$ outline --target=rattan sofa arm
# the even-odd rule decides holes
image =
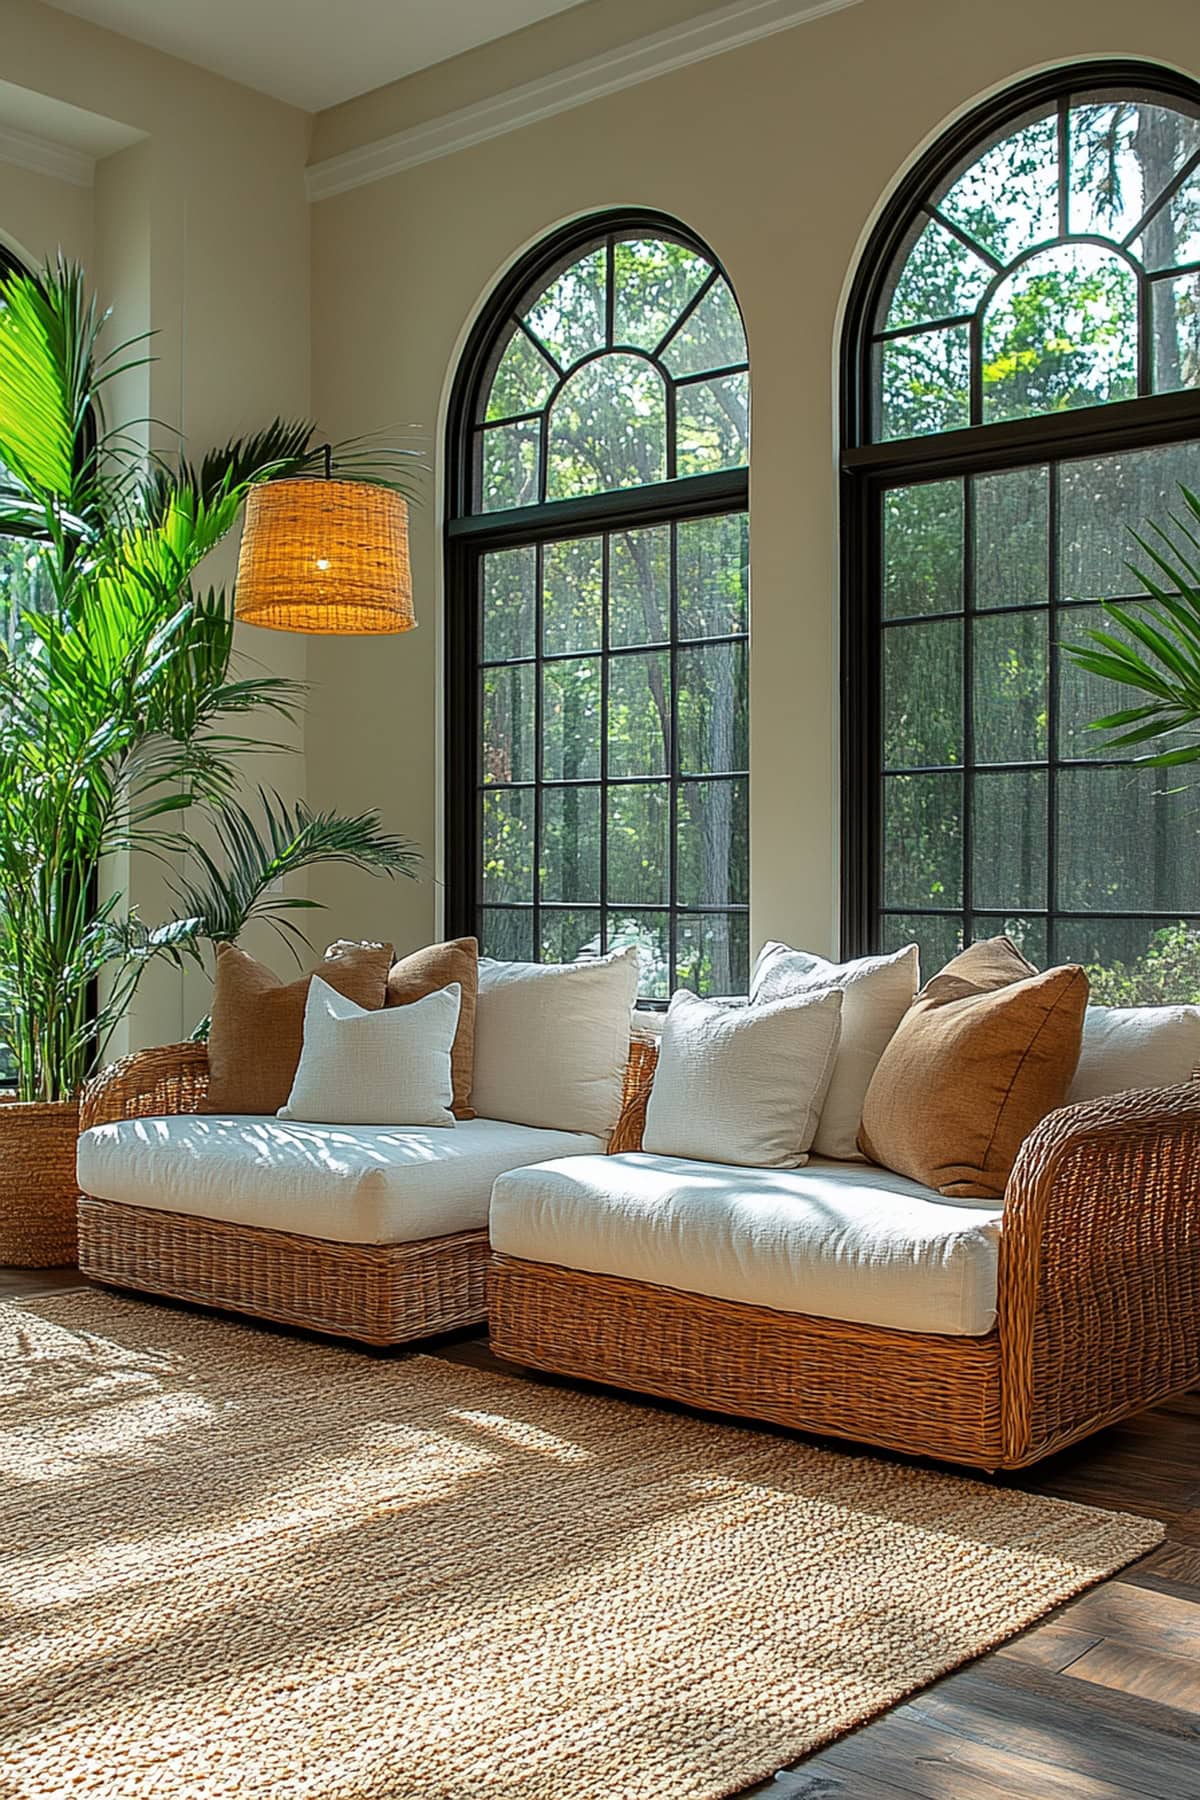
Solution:
[[[1002,1347],[1006,1457],[1027,1461],[1200,1379],[1200,1081],[1167,1089],[1141,1090],[1065,1107],[1045,1118],[1024,1143],[1007,1186],[999,1259],[998,1328]]]
[[[206,1045],[200,1043],[184,1043],[137,1051],[103,1068],[85,1084],[81,1095],[80,1130],[123,1119],[193,1113],[201,1110],[208,1086],[208,1061]]]
[[[646,1111],[658,1058],[659,1044],[657,1038],[635,1034],[631,1038],[623,1091],[622,1110],[607,1147],[609,1154],[641,1150]]]

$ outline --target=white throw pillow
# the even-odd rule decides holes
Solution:
[[[1200,1067],[1200,1005],[1177,1004],[1160,1007],[1111,1008],[1091,1005],[1086,1012],[1080,1058],[1068,1097],[1068,1104],[1136,1089],[1165,1087],[1187,1082]]]
[[[812,1145],[817,1156],[841,1160],[865,1160],[856,1146],[866,1092],[878,1061],[913,1000],[919,985],[919,953],[915,944],[892,953],[835,964],[819,956],[774,942],[766,944],[755,962],[751,983],[751,1004],[817,991],[838,989],[844,996],[837,1061]]]
[[[630,1016],[637,989],[639,971],[637,949],[630,947],[595,960],[569,964],[533,964],[480,958],[472,1103],[479,1117],[607,1137],[619,1118],[629,1046]]]
[[[277,1113],[280,1118],[322,1123],[453,1127],[451,1049],[457,1029],[461,999],[460,985],[456,982],[406,1005],[368,1011],[313,975],[306,1000],[302,1051],[288,1101]]]
[[[749,1167],[797,1167],[805,1164],[836,1060],[843,1000],[842,992],[832,990],[750,1006],[728,1006],[681,990],[671,998],[642,1137],[646,1152]]]

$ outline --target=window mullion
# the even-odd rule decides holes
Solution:
[[[1059,662],[1058,639],[1060,576],[1059,536],[1060,486],[1060,467],[1053,462],[1048,469],[1047,528],[1047,584],[1049,639],[1047,653],[1047,780],[1046,857],[1047,963],[1051,968],[1057,964],[1057,913],[1059,897],[1058,866],[1058,813],[1057,794],[1059,765]]]
[[[601,682],[600,713],[599,897],[600,901],[600,942],[602,954],[607,953],[609,908],[608,884],[609,780],[608,738],[609,734],[610,600],[611,533],[605,532],[602,538],[602,604],[600,678]]]
[[[678,911],[677,860],[679,784],[678,709],[679,610],[678,601],[678,526],[672,522],[669,541],[669,615],[670,623],[669,680],[668,809],[668,991],[673,992],[678,983]]]

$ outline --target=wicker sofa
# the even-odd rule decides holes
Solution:
[[[262,1195],[257,1145],[308,1137],[315,1157],[355,1154],[361,1134],[338,1128],[276,1126],[275,1120],[219,1120],[204,1114],[209,1065],[203,1044],[182,1044],[137,1052],[96,1075],[82,1096],[78,1244],[80,1270],[98,1282],[212,1306],[383,1347],[484,1322],[489,1249],[486,1216],[492,1178],[502,1168],[575,1149],[573,1135],[475,1120],[448,1134],[380,1130],[381,1153],[402,1156],[412,1138],[412,1160],[428,1164],[454,1154],[462,1180],[449,1167],[439,1193],[425,1198],[419,1216],[447,1214],[438,1233],[414,1238],[407,1223],[389,1232],[378,1181],[359,1181],[352,1163],[345,1185],[331,1188],[326,1222],[336,1221],[340,1207],[367,1194],[368,1211],[354,1241],[340,1241],[310,1219],[305,1230],[249,1222],[287,1212],[285,1202]],[[205,1133],[232,1138],[234,1188],[240,1159],[248,1188],[243,1208],[204,1191]],[[164,1192],[147,1205],[103,1194],[105,1172],[127,1164],[114,1188],[130,1192],[130,1169],[139,1162],[144,1172],[162,1168]],[[625,1101],[639,1093],[650,1046],[634,1041],[625,1078]],[[293,1161],[311,1213],[323,1183]],[[391,1214],[412,1212],[415,1197],[402,1185]],[[580,1151],[603,1150],[602,1141],[579,1136]],[[193,1137],[172,1128],[194,1116]],[[494,1127],[491,1145],[478,1146],[488,1127]],[[242,1210],[243,1218],[211,1215]],[[177,1209],[163,1202],[180,1194]]]
[[[980,1336],[900,1330],[700,1294],[623,1274],[630,1220],[615,1217],[601,1249],[593,1227],[588,1268],[504,1251],[506,1245],[553,1238],[547,1195],[585,1183],[588,1215],[603,1209],[605,1172],[613,1188],[657,1159],[638,1155],[656,1053],[642,1047],[605,1171],[583,1160],[568,1175],[553,1166],[511,1173],[493,1191],[489,1316],[493,1348],[513,1363],[901,1451],[992,1470],[1022,1467],[1200,1379],[1200,1082],[1079,1103],[1050,1114],[1024,1143],[996,1220],[993,1326]],[[696,1165],[698,1181],[713,1178],[712,1165]]]
[[[94,1279],[385,1346],[489,1320],[494,1349],[514,1363],[824,1434],[989,1470],[1022,1467],[1200,1379],[1200,1086],[1199,1082],[1071,1105],[1047,1117],[1025,1143],[1009,1184],[996,1237],[993,1326],[978,1334],[906,1330],[737,1301],[504,1250],[509,1220],[523,1193],[573,1161],[510,1170],[495,1183],[492,1204],[493,1255],[484,1227],[392,1245],[358,1245],[82,1195],[79,1210],[79,1266]],[[96,1077],[83,1097],[82,1128],[202,1111],[208,1063],[201,1045],[139,1052]],[[655,1163],[639,1151],[658,1046],[637,1035],[631,1043],[621,1118],[606,1148],[615,1184],[624,1163]],[[599,1160],[583,1154],[577,1172]]]

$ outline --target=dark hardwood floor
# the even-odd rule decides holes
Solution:
[[[1154,1408],[1012,1479],[1010,1485],[1161,1519],[1168,1531],[1162,1547],[1113,1579],[1061,1608],[1020,1636],[743,1796],[774,1800],[1200,1800],[1200,1395],[1200,1390]],[[0,1271],[0,1298],[21,1298],[81,1284],[75,1271]],[[492,1357],[482,1333],[426,1347],[453,1360],[515,1372]]]

